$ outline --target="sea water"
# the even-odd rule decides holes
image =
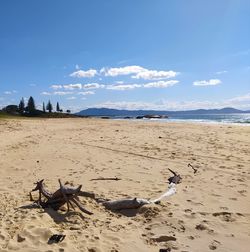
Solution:
[[[250,126],[250,113],[238,113],[234,114],[185,114],[169,115],[169,117],[165,119],[138,119],[130,118],[132,119],[127,119],[125,120],[130,120],[141,121],[141,120],[145,121],[149,121],[170,122],[185,122],[206,123],[217,123],[234,124],[238,124],[243,125]],[[112,119],[124,119],[121,117],[115,117]]]
[[[248,113],[244,113],[240,114],[238,113],[236,114],[184,114],[172,115],[167,119],[157,119],[159,120],[177,122],[192,122],[203,123],[201,122],[208,123],[221,123],[240,124],[245,124],[250,126],[250,114]]]

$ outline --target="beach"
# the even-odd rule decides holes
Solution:
[[[250,127],[236,125],[181,123],[170,123],[95,119],[69,118],[67,119],[40,119],[0,120],[0,251],[86,251],[90,252],[113,251],[157,252],[161,249],[185,252],[217,251],[226,252],[249,252],[250,239]],[[82,204],[94,214],[90,216],[76,210],[69,213],[39,208],[30,201],[29,192],[35,187],[34,183],[43,178],[49,191],[58,189],[58,178],[75,186],[82,185],[85,191],[92,192],[101,197],[113,200],[127,198],[135,198],[156,199],[168,189],[168,178],[172,175],[167,168],[179,173],[183,181],[176,186],[178,192],[159,204],[146,205],[137,210],[111,212],[93,200],[85,197],[80,198]],[[67,235],[62,242],[55,244],[47,244],[48,240],[54,233]],[[100,177],[116,177],[122,179],[117,181],[93,180]],[[198,170],[195,174],[188,164]],[[38,192],[33,192],[34,199],[38,197]]]

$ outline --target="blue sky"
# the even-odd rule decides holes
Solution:
[[[243,109],[250,109],[250,1],[246,0],[188,0],[125,0],[68,0],[1,0],[0,8],[0,107],[10,104],[18,104],[21,97],[33,96],[38,106],[50,99],[54,103],[59,102],[63,108],[68,108],[75,111],[89,107],[102,107],[136,109],[169,109],[173,110],[232,106]]]

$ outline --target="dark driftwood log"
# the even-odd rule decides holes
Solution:
[[[195,174],[198,170],[195,168],[194,168],[189,162],[188,167],[191,167],[193,169],[194,173]]]
[[[91,179],[91,181],[104,180],[112,180],[117,181],[122,179],[115,177],[103,178],[105,177],[101,177],[99,178]]]
[[[182,178],[181,177],[181,176],[172,170],[171,169],[167,169],[175,176],[173,176],[168,179],[170,185],[172,183],[177,184],[181,183]]]
[[[55,210],[57,210],[65,204],[67,204],[67,211],[69,211],[70,207],[74,209],[75,209],[74,204],[78,206],[79,209],[85,213],[91,215],[89,214],[93,214],[84,208],[78,200],[77,197],[80,193],[81,195],[82,196],[87,195],[87,197],[94,197],[94,194],[89,193],[81,191],[82,185],[81,185],[76,188],[68,187],[62,184],[60,180],[59,181],[60,189],[59,189],[53,193],[49,193],[44,186],[43,181],[42,179],[41,181],[37,182],[35,188],[31,191],[39,191],[39,198],[36,202],[44,208],[50,207],[54,209]],[[30,193],[30,199],[33,200],[31,192]],[[45,199],[43,202],[42,199],[42,195]]]
[[[96,197],[94,193],[90,192],[80,191],[78,194],[78,196],[88,197],[89,198],[96,199]]]

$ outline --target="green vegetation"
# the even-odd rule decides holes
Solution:
[[[26,111],[30,114],[34,114],[36,110],[35,102],[32,96],[31,95],[28,101],[27,108],[26,106]]]
[[[25,104],[24,99],[23,97],[20,102],[18,107],[19,111],[21,114],[24,113],[25,108]]]
[[[45,103],[43,101],[43,110],[44,114],[46,111],[45,107]]]
[[[42,110],[37,109],[36,107],[34,98],[31,95],[29,99],[28,98],[27,107],[25,104],[24,98],[21,99],[18,106],[16,105],[9,105],[0,110],[0,119],[19,118],[27,117],[52,118],[63,118],[78,117],[80,116],[72,115],[70,110],[66,110],[66,113],[63,113],[63,111],[60,107],[59,103],[57,101],[56,106],[56,112],[53,112],[53,106],[50,100],[48,102],[45,108],[45,104],[43,101],[43,105]]]
[[[51,103],[49,99],[47,106],[46,105],[46,109],[50,112],[48,113],[51,113],[53,109],[53,107]]]

